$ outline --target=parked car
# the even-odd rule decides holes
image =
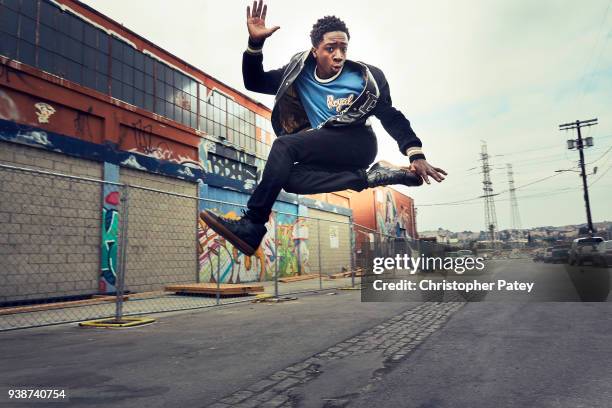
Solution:
[[[543,262],[548,263],[552,262],[553,260],[553,255],[552,257],[553,249],[552,247],[549,247],[545,249],[543,257]]]
[[[542,262],[544,258],[544,254],[543,250],[536,250],[533,254],[533,261],[536,262]]]
[[[596,252],[593,256],[594,259],[593,263],[599,265],[612,267],[612,240],[607,240],[609,241],[604,241],[598,244]]]
[[[584,237],[582,238],[578,238],[573,241],[569,252],[569,256],[568,263],[571,265],[581,265],[587,262],[594,263],[594,256],[597,252],[597,247],[600,243],[604,242],[603,238],[599,237]]]
[[[569,259],[569,248],[553,248],[552,253],[552,263],[567,263]]]

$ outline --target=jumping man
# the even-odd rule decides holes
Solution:
[[[279,27],[266,28],[265,23],[267,7],[262,0],[253,2],[253,8],[247,7],[248,46],[243,55],[242,69],[245,87],[249,90],[276,96],[271,119],[276,138],[273,142],[261,180],[247,203],[248,209],[240,219],[234,220],[218,216],[207,210],[200,213],[201,218],[215,231],[247,255],[253,255],[267,231],[264,224],[268,221],[273,204],[281,190],[298,194],[312,194],[350,189],[357,191],[372,187],[395,184],[418,186],[432,178],[438,182],[444,180],[445,171],[432,166],[426,161],[421,142],[402,113],[392,106],[389,86],[382,71],[371,65],[346,59],[350,33],[344,22],[333,15],[318,19],[310,33],[312,49],[294,55],[286,66],[276,70],[264,72],[262,50],[265,39],[272,35]],[[372,115],[379,119],[385,129],[397,142],[401,152],[409,157],[410,167],[397,167],[381,160],[367,170],[377,155],[377,140],[368,120]]]

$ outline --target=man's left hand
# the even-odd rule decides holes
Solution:
[[[411,171],[422,177],[427,184],[431,184],[429,180],[429,175],[438,182],[442,182],[447,174],[444,170],[440,168],[434,167],[428,163],[425,159],[417,159],[412,162],[409,168]]]

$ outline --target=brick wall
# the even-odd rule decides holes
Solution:
[[[350,230],[349,217],[333,213],[326,212],[314,209],[309,209],[309,218],[307,223],[309,232],[309,238],[308,242],[309,250],[309,262],[311,266],[311,270],[315,273],[319,270],[319,264],[323,274],[332,274],[341,272],[343,267],[350,267],[351,263]],[[337,249],[331,246],[337,243]]]
[[[197,273],[196,233],[197,219],[197,204],[195,199],[184,198],[132,187],[129,191],[129,214],[126,280],[126,289],[133,292],[152,291],[163,289],[164,285],[178,283],[195,283]],[[120,175],[122,183],[192,196],[197,196],[197,184],[144,172],[122,168]]]
[[[101,216],[100,207],[101,187],[99,183],[4,169],[0,168],[0,302],[96,293],[98,288]],[[0,141],[0,163],[98,179],[102,179],[102,164],[71,157],[62,154],[17,144]]]

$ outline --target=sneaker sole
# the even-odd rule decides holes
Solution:
[[[211,228],[217,233],[223,237],[233,245],[239,250],[245,254],[251,256],[255,253],[256,249],[255,249],[223,226],[221,223],[219,223],[214,215],[212,215],[205,210],[200,213],[200,218]]]

